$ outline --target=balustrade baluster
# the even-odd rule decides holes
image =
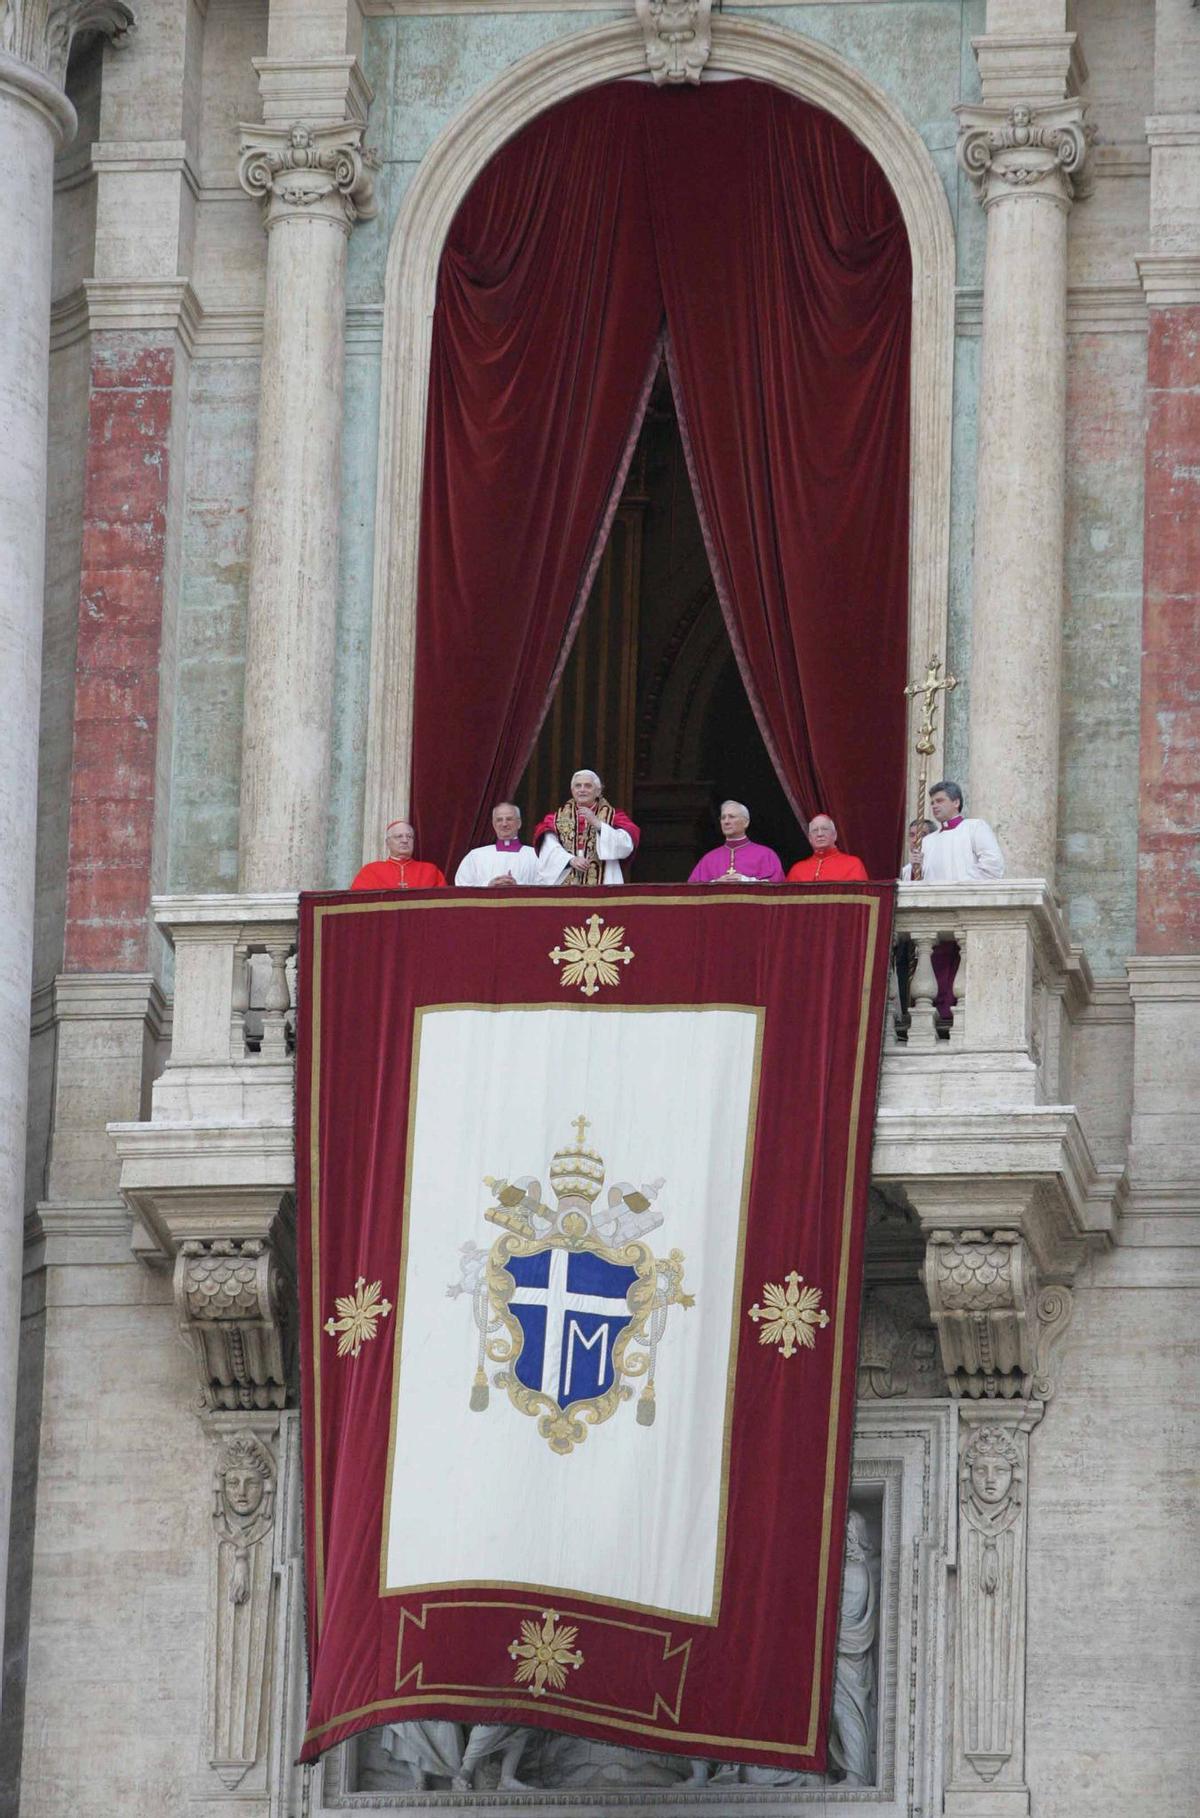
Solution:
[[[264,947],[271,963],[271,973],[265,995],[262,1012],[262,1031],[261,1054],[263,1059],[284,1060],[288,1054],[285,1021],[291,1006],[291,996],[287,975],[287,963],[290,951],[290,943],[270,942]]]
[[[937,984],[932,965],[931,953],[937,934],[927,929],[910,931],[916,950],[916,964],[909,985],[909,1016],[908,1047],[929,1050],[936,1046],[935,1003]]]

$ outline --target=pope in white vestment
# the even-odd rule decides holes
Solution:
[[[593,770],[578,770],[571,779],[571,801],[545,817],[533,831],[538,854],[538,884],[545,886],[572,885],[592,887],[620,885],[625,879],[621,864],[632,857],[640,836],[638,828],[622,810],[613,808],[604,798],[602,781]]]
[[[475,848],[465,855],[454,876],[455,886],[479,888],[508,885],[529,886],[538,883],[538,858],[532,846],[520,843],[519,834],[521,814],[514,803],[500,803],[494,808],[492,817],[495,839],[492,843]]]

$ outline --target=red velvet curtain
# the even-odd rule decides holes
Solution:
[[[656,334],[665,314],[678,404],[715,577],[743,677],[781,780],[799,813],[827,809],[875,877],[894,873],[903,817],[903,682],[906,669],[910,262],[900,211],[877,165],[831,116],[761,83],[738,82],[663,93],[637,83],[591,90],[539,118],[490,163],[457,216],[443,261],[435,325],[423,508],[413,768],[414,811],[425,855],[454,860],[484,826],[491,802],[515,787],[540,723],[636,423]]]
[[[637,419],[662,321],[640,135],[631,129],[628,91],[613,84],[543,114],[489,163],[455,218],[441,262],[433,339],[422,508],[411,809],[422,855],[452,869],[489,826],[490,807],[516,787],[541,722],[570,620]]]

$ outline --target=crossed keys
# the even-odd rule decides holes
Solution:
[[[911,681],[903,690],[907,698],[923,697],[923,712],[914,747],[920,759],[915,820],[923,821],[925,817],[925,800],[927,784],[927,760],[935,751],[935,734],[938,691],[950,691],[957,686],[957,678],[951,674],[941,675],[941,659],[931,655],[924,680]],[[915,882],[923,876],[919,847],[912,854],[912,877]]]

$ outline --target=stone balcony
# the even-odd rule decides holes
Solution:
[[[1034,1306],[1044,1284],[1069,1281],[1091,1235],[1110,1231],[1120,1169],[1097,1169],[1075,1099],[1075,1031],[1093,995],[1086,959],[1069,941],[1050,891],[1041,879],[955,886],[899,885],[895,934],[912,956],[908,1009],[902,1011],[893,967],[876,1125],[872,1179],[878,1200],[904,1218],[918,1259],[928,1243],[927,1276],[948,1242],[969,1249],[981,1239],[1009,1284],[1008,1380],[1031,1379],[1038,1322]],[[173,1035],[165,1067],[153,1085],[151,1121],[109,1126],[121,1163],[121,1191],[140,1223],[135,1241],[174,1262],[181,1317],[194,1340],[211,1406],[275,1406],[282,1363],[279,1353],[246,1363],[246,1338],[262,1348],[291,1270],[289,1202],[294,1185],[292,1120],[296,896],[284,895],[158,897],[155,917],[175,956]],[[958,1003],[951,1027],[940,1028],[935,1017],[931,946],[946,937],[959,943]],[[244,1331],[232,1351],[222,1343],[239,1320]],[[942,1327],[944,1362],[957,1355]]]

